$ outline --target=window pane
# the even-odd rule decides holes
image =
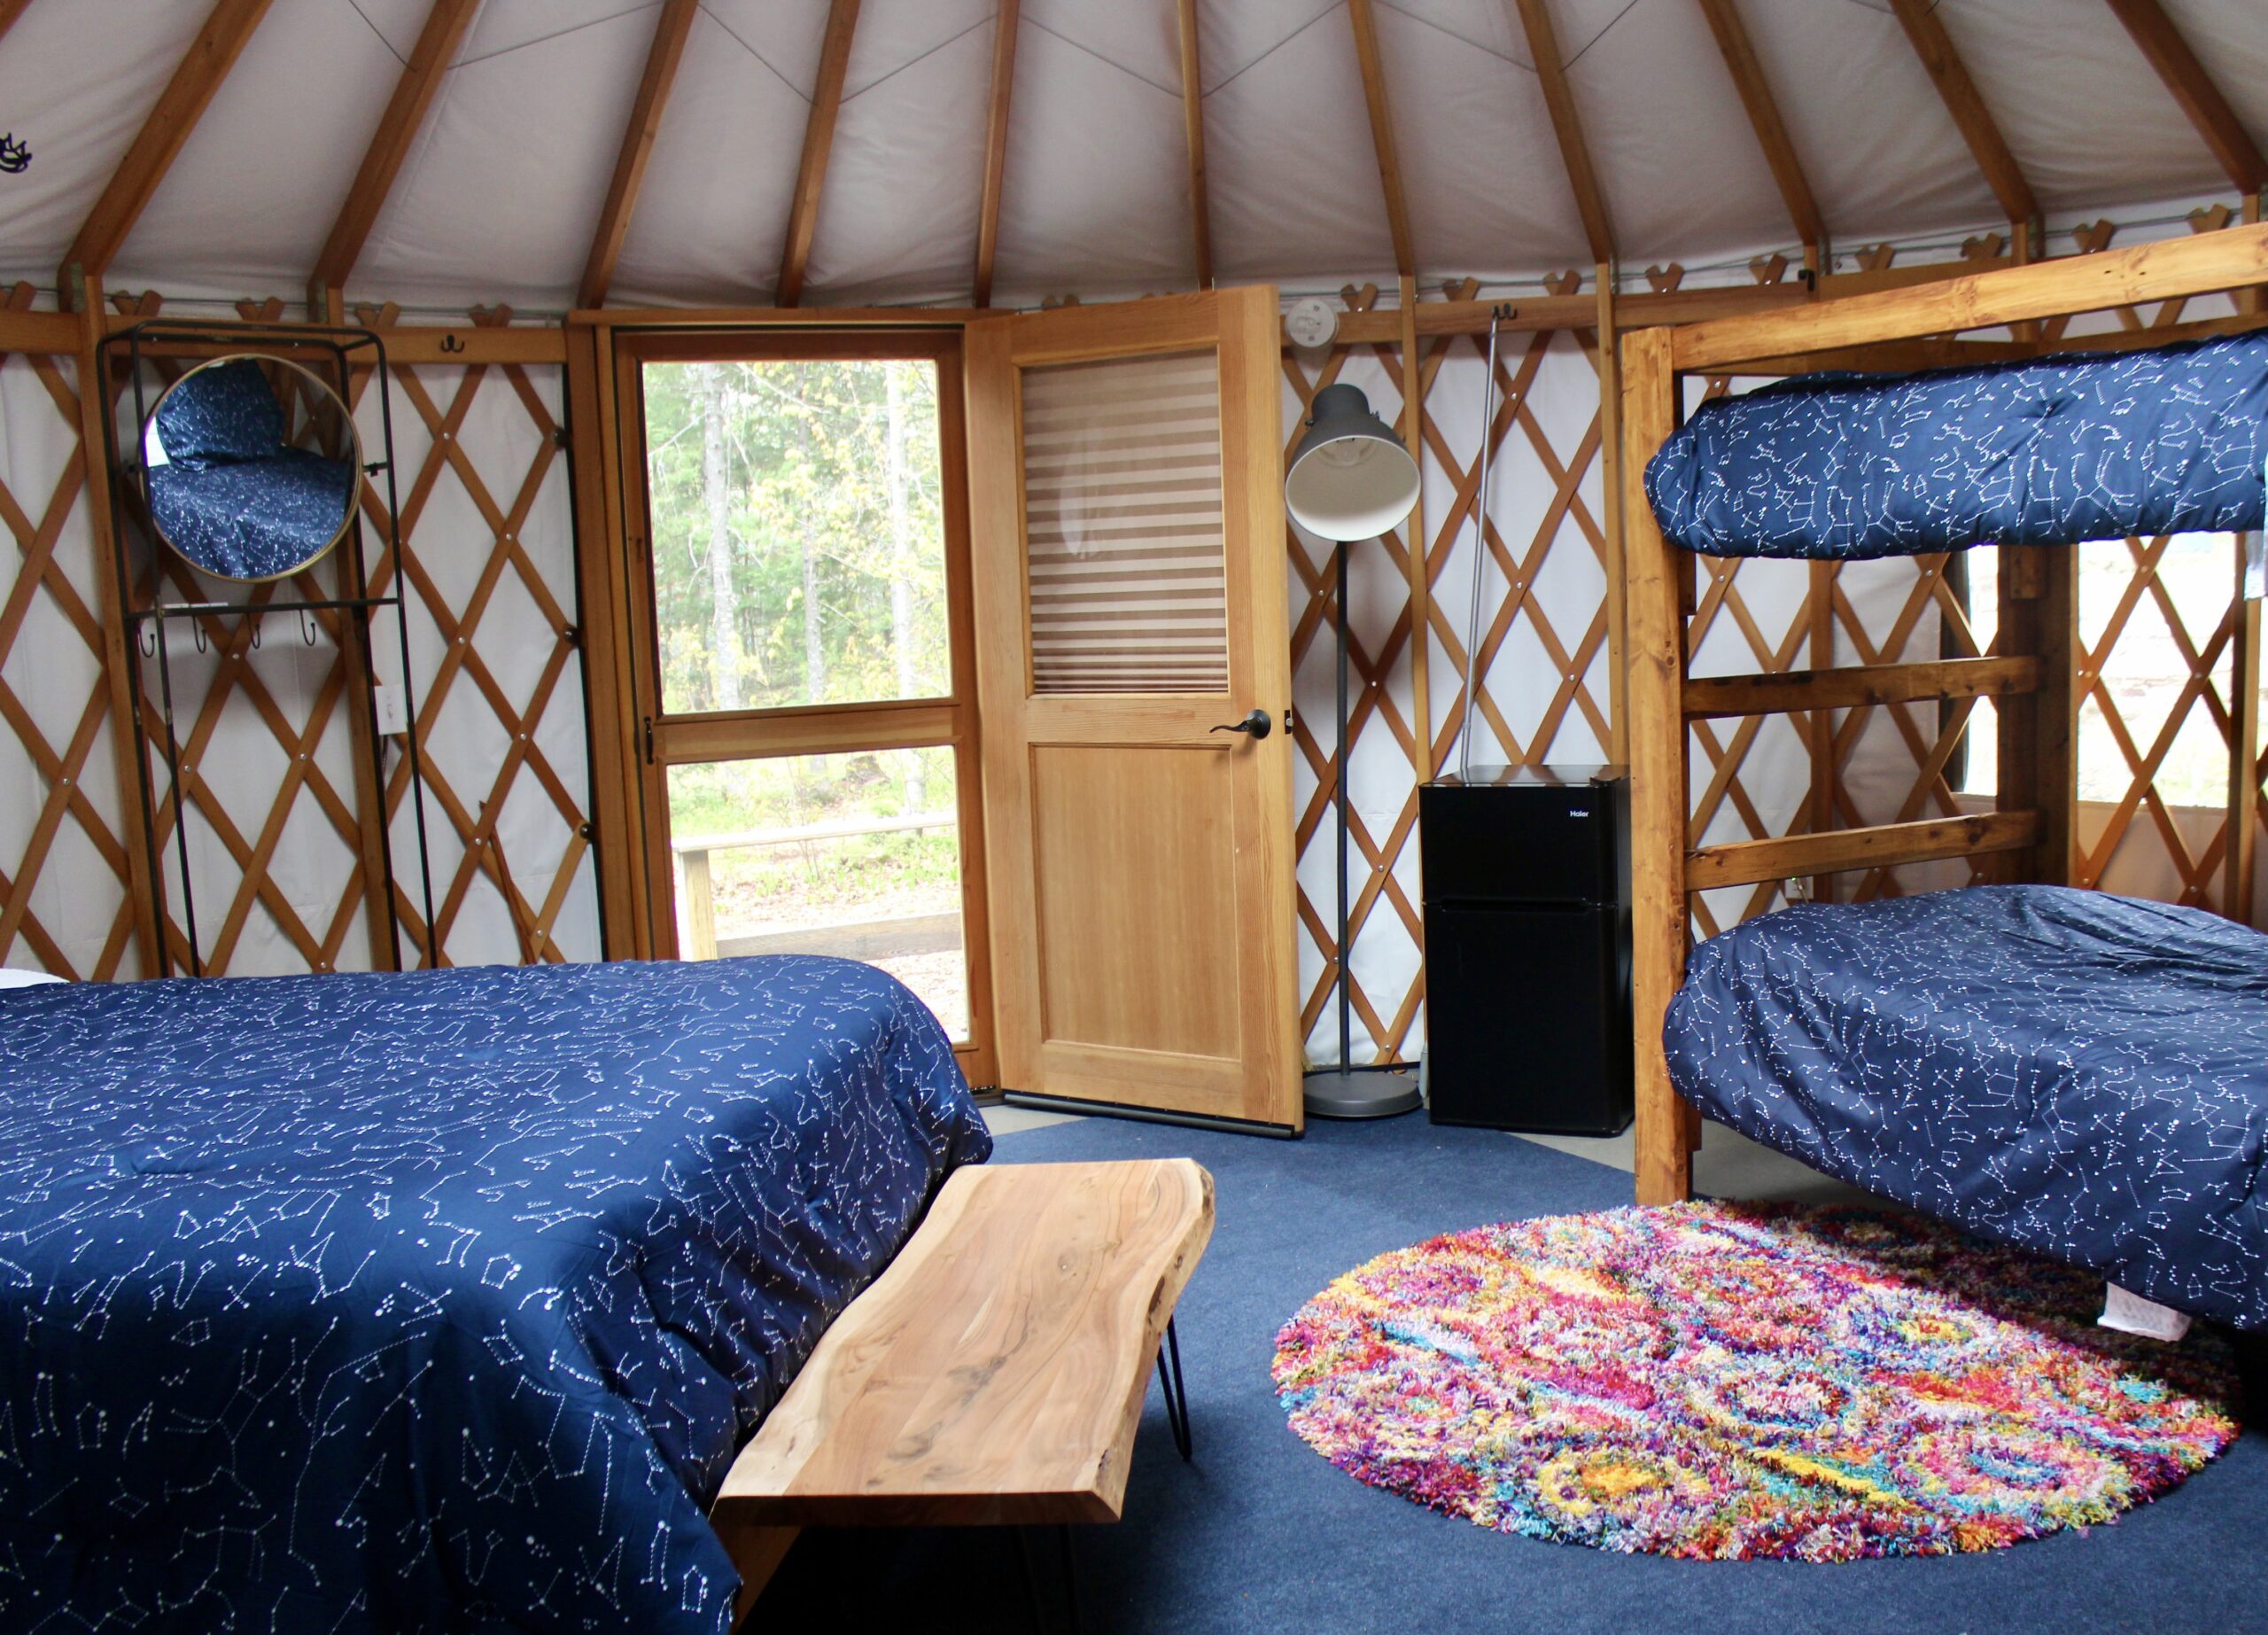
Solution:
[[[953,751],[939,747],[675,766],[667,773],[680,950],[685,959],[794,953],[836,955],[871,963],[895,975],[925,1001],[957,1042],[969,1035]]]
[[[936,365],[930,361],[795,361],[645,364],[646,447],[663,709],[671,713],[942,697],[950,691]]]
[[[1218,370],[1216,356],[1206,352],[1030,369],[1021,378],[1026,519],[1034,689],[1040,694],[1128,692],[1219,693],[1228,687]]]

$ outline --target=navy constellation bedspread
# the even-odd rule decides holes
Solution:
[[[703,1511],[733,1456],[840,1309],[894,1255],[946,1172],[991,1146],[939,1024],[893,977],[845,961],[787,958],[35,988],[0,993],[0,1629],[13,1631],[726,1631],[737,1577]]]
[[[1849,559],[1942,551],[1984,542],[2062,545],[2137,534],[2249,530],[2264,526],[2264,460],[2268,458],[2268,334],[2255,333],[2123,354],[2065,355],[1898,377],[1810,375],[1704,404],[1656,453],[1645,471],[1646,493],[1666,537],[1684,549],[1721,556]]]
[[[1979,887],[1860,905],[1805,905],[1749,921],[1701,945],[1667,1016],[1664,1037],[1674,1086],[1713,1117],[1837,1177],[1959,1224],[2086,1267],[2157,1302],[2255,1329],[2268,1328],[2268,937],[2200,911],[2066,888]]]

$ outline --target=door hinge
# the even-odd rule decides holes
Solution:
[[[643,737],[643,752],[645,763],[649,766],[655,765],[656,756],[654,722],[650,716],[644,718],[642,725]]]

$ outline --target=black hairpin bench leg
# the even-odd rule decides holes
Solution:
[[[1080,1612],[1072,1530],[1068,1523],[1055,1527],[1059,1545],[1062,1589],[1065,1600],[1065,1620],[1062,1627],[1071,1635],[1079,1635]],[[1030,1529],[1019,1527],[1016,1530],[1028,1600],[1035,1631],[1045,1632],[1049,1626],[1033,1562]]]
[[[1191,1425],[1175,1325],[1170,1317],[1158,1358],[1158,1374],[1177,1449],[1185,1461],[1192,1458],[1192,1443]]]

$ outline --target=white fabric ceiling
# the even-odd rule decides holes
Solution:
[[[417,306],[499,300],[548,311],[570,303],[651,35],[657,0],[485,0],[348,288]],[[229,295],[299,292],[423,21],[428,0],[276,0],[112,268],[112,284]],[[1024,0],[1006,160],[998,290],[1004,302],[1188,287],[1193,270],[1172,0]],[[1200,0],[1204,103],[1216,255],[1223,279],[1309,283],[1393,271],[1386,224],[1345,0]],[[993,0],[865,0],[811,258],[810,302],[966,300],[974,260],[994,18]],[[827,12],[826,0],[706,0],[698,17],[617,275],[616,302],[760,302],[774,282]],[[1590,262],[1511,0],[1375,0],[1421,276],[1527,275]],[[1790,243],[1794,234],[1695,0],[1552,0],[1624,264],[1720,260]],[[1885,0],[1741,0],[1743,12],[1837,242],[1938,237],[1993,225],[1998,210]],[[2226,192],[2208,152],[2101,0],[1944,0],[1939,12],[2043,205],[2053,215]],[[0,274],[44,284],[206,15],[206,0],[35,0],[0,45],[0,123],[34,148],[30,170],[0,179]],[[2260,0],[2164,0],[2167,8],[2256,137],[2268,140],[2268,6]]]

